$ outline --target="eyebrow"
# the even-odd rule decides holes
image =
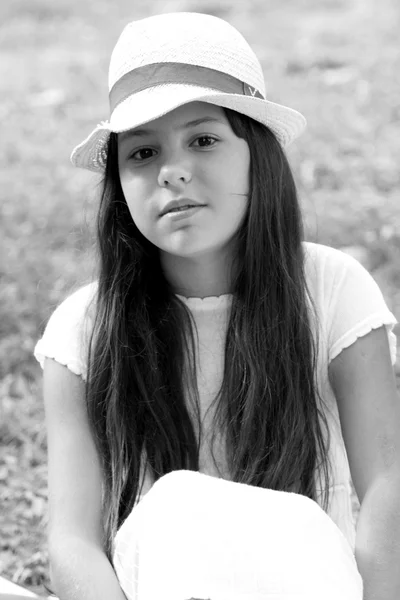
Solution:
[[[222,119],[215,117],[207,116],[205,117],[201,117],[187,122],[177,128],[179,130],[183,130],[203,124],[208,123],[213,123],[226,124]],[[134,137],[142,137],[153,134],[155,130],[149,129],[138,129],[136,130],[126,131],[121,134],[122,140]]]

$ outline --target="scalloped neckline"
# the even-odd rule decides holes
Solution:
[[[176,294],[183,302],[189,306],[198,308],[215,307],[221,305],[228,305],[232,298],[232,294],[224,294],[217,296],[195,297],[186,297],[180,294]]]

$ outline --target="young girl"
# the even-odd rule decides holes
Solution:
[[[44,367],[44,394],[48,432],[50,525],[49,544],[53,583],[61,599],[120,599],[124,597],[111,563],[114,551],[122,558],[117,534],[141,506],[155,482],[174,471],[201,471],[206,482],[215,478],[263,489],[267,512],[271,490],[319,503],[354,552],[364,583],[364,599],[399,600],[400,520],[397,502],[400,494],[400,412],[392,366],[395,359],[394,318],[373,279],[355,259],[326,246],[304,242],[296,189],[284,149],[303,129],[306,121],[298,112],[267,100],[261,66],[243,37],[225,21],[203,14],[177,12],[130,23],[124,30],[112,54],[109,73],[110,120],[98,126],[72,153],[72,163],[104,175],[98,222],[99,269],[96,281],[73,294],[56,309],[35,352]],[[361,504],[356,533],[353,519],[350,488],[351,476]],[[285,522],[285,508],[280,515],[275,503],[276,519]],[[271,535],[267,540],[270,549],[279,541]],[[128,597],[141,598],[140,587]],[[256,513],[261,529],[265,515]],[[255,541],[260,532],[251,530]]]

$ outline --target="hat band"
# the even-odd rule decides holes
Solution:
[[[165,84],[181,84],[209,88],[225,93],[243,95],[265,99],[259,90],[240,80],[226,73],[205,67],[183,63],[155,63],[136,68],[126,73],[113,85],[109,97],[111,114],[119,104],[132,95],[146,89]]]

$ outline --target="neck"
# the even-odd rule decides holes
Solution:
[[[161,264],[166,277],[171,284],[176,293],[186,297],[195,297],[204,298],[210,296],[218,296],[232,292],[231,285],[231,261],[226,254],[222,256],[216,257],[212,255],[197,257],[181,257],[165,253],[161,253]]]

